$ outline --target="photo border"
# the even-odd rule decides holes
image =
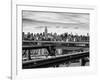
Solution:
[[[14,52],[11,50],[12,51],[11,54],[11,70],[12,79],[13,79],[18,76],[18,57],[17,53],[18,43],[17,39],[18,41],[17,37],[18,39],[17,35],[18,37],[17,32],[18,32],[17,29],[18,31],[17,26],[18,26],[17,23],[18,23],[17,20],[18,15],[17,14],[18,10],[17,12],[18,8],[17,7],[20,6],[30,6],[43,7],[50,7],[55,8],[53,7],[58,8],[72,8],[70,7],[63,7],[51,6],[47,6],[33,5],[27,5],[17,4],[16,6],[16,66],[16,71],[12,71],[15,69],[13,69],[12,68],[14,68],[14,66],[12,60],[14,60],[13,57],[12,53]],[[93,8],[75,8],[71,7],[74,9],[85,9],[94,10],[95,12],[95,8],[91,7]],[[11,43],[12,46],[13,44],[14,47],[15,45],[14,46],[13,43],[12,42],[13,41],[13,35],[12,34],[11,38],[12,41],[11,41],[12,45]],[[13,29],[11,26],[11,28],[12,32],[10,33],[13,34]],[[13,75],[13,72],[16,72],[16,75]],[[12,9],[12,14],[10,15],[13,15],[13,11]],[[11,19],[11,22],[14,22],[12,20],[14,19]],[[10,17],[13,18],[13,16]],[[13,49],[12,47],[11,49]],[[12,25],[13,27],[13,24]]]

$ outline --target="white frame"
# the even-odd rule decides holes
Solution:
[[[40,5],[29,3],[13,2],[12,5],[12,55],[11,53],[12,57],[12,67],[11,71],[12,79],[15,80],[15,79],[18,80],[20,79],[23,80],[27,79],[40,78],[38,77],[42,78],[59,76],[82,75],[92,74],[96,72],[97,68],[96,59],[97,58],[95,53],[96,53],[96,26],[95,28],[96,22],[96,11],[95,7],[88,6],[88,7],[86,6],[82,7],[84,6],[69,5],[65,5],[57,4],[59,5],[49,4],[48,7],[46,3],[46,5]],[[90,66],[84,67],[76,67],[60,68],[54,69],[50,68],[44,69],[30,69],[22,70],[21,66],[22,64],[22,59],[21,59],[22,57],[20,53],[21,53],[21,48],[22,50],[21,46],[22,40],[21,42],[22,38],[21,40],[22,25],[21,22],[22,24],[21,14],[22,16],[21,11],[23,10],[31,10],[44,11],[65,12],[63,11],[68,12],[85,13],[89,13],[90,15]]]

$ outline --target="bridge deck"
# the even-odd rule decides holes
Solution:
[[[38,41],[28,40],[24,40],[21,42],[26,42],[37,43],[37,42],[40,43],[73,43],[78,44],[76,43],[81,44],[89,44],[89,42],[77,42],[67,41],[69,42],[63,41]]]
[[[45,45],[43,46],[39,45],[35,45],[37,46],[22,46],[23,51],[25,49],[36,49],[47,48],[50,46],[48,45],[49,46]],[[65,47],[59,46],[55,46],[56,50],[58,48],[68,50],[76,50],[86,48],[88,47],[82,47],[84,46],[80,47],[82,46],[72,47]]]
[[[74,59],[85,57],[88,57],[89,56],[89,52],[87,51],[83,52],[79,52],[72,54],[68,54],[56,56],[49,58],[36,60],[23,61],[22,64],[23,62],[23,68],[38,68],[39,67],[48,65],[56,63],[56,62],[67,61]]]

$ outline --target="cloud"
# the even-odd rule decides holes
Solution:
[[[23,11],[23,19],[27,19],[35,21],[43,22],[56,23],[66,23],[64,24],[69,23],[88,23],[89,22],[88,17],[89,19],[88,15],[88,14],[79,13],[81,14],[77,13],[79,14],[73,13],[64,13],[58,12],[60,13],[54,12],[41,12],[27,11]]]
[[[71,30],[77,30],[86,31],[84,30],[88,31],[89,29],[89,14],[87,13],[77,13],[61,12],[50,12],[34,11],[26,11],[24,10],[22,14],[22,18],[23,30],[26,31],[24,30],[33,31],[33,33],[35,29],[35,32],[37,28],[37,30],[42,29],[44,29],[46,25],[48,28],[57,28]]]

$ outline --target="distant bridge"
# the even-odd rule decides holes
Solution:
[[[67,41],[38,41],[28,40],[24,40],[21,42],[26,43],[65,43],[74,44],[72,43],[79,44],[89,44],[89,42],[74,42],[70,41],[66,42]]]
[[[72,42],[58,41],[33,41],[29,40],[31,41],[27,40],[23,40],[22,43],[23,46],[27,45],[25,46],[29,45],[27,46],[33,46],[34,48],[34,44],[36,47],[37,45],[40,46],[45,46],[43,47],[48,46],[57,46],[55,47],[60,46],[73,47],[89,47],[89,42]]]

